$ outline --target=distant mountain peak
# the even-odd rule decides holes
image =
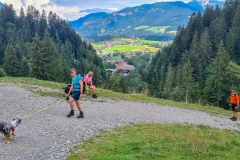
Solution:
[[[224,0],[193,0],[187,3],[192,6],[194,6],[196,7],[198,5],[204,7],[202,8],[206,8],[207,4],[208,5],[216,7],[216,5],[221,6],[219,7],[223,7],[223,6],[225,2]]]
[[[0,2],[0,7],[4,6],[4,4]]]

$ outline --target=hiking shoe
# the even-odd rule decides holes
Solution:
[[[79,118],[84,118],[83,112],[79,112],[81,113],[76,117]]]
[[[235,117],[231,120],[233,121],[237,121],[237,118]]]
[[[230,118],[232,120],[236,117],[232,116],[234,117]]]
[[[74,116],[74,112],[70,111],[68,115],[66,116],[69,118],[72,116]]]
[[[95,95],[93,95],[93,98],[97,98],[97,96]]]

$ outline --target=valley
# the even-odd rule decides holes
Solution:
[[[155,41],[139,39],[125,38],[115,38],[115,39],[108,41],[104,41],[96,43],[93,43],[93,46],[97,53],[100,58],[101,58],[108,55],[119,55],[115,57],[118,60],[122,59],[121,56],[122,53],[123,55],[124,53],[125,57],[129,57],[133,55],[136,55],[136,53],[151,53],[155,54],[158,50],[164,46],[170,45],[172,41]]]

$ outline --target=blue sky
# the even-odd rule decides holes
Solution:
[[[18,13],[20,8],[23,7],[25,10],[28,5],[32,5],[36,7],[37,9],[41,10],[43,9],[48,12],[52,11],[56,13],[62,18],[69,20],[74,20],[79,18],[88,14],[87,12],[81,12],[82,10],[98,8],[105,9],[110,9],[114,11],[120,10],[121,9],[127,7],[137,6],[143,4],[148,4],[156,2],[167,1],[175,1],[173,0],[0,0],[0,2],[9,4],[13,4],[15,9]],[[191,0],[182,0],[186,2]]]

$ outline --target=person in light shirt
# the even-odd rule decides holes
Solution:
[[[91,71],[90,70],[84,78],[84,80],[83,80],[86,86],[89,86],[90,89],[91,87],[92,93],[93,98],[97,98],[96,92],[96,88],[93,84],[92,86],[92,80],[93,72]]]

